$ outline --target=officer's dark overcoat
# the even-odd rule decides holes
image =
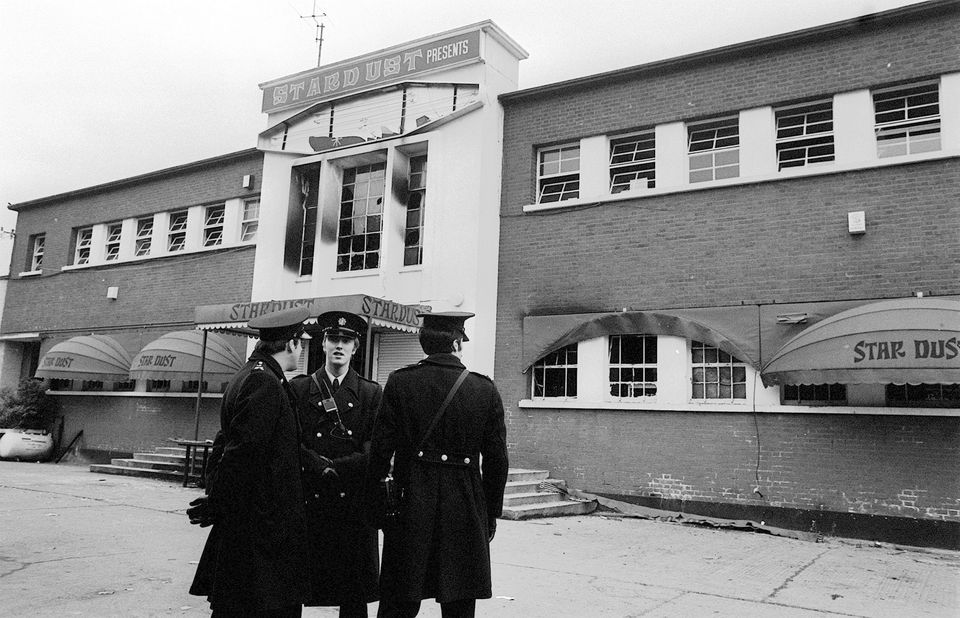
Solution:
[[[498,392],[490,378],[470,372],[427,442],[423,458],[415,450],[440,405],[465,367],[453,354],[433,354],[417,364],[397,370],[388,378],[373,435],[370,470],[371,479],[382,478],[389,469],[391,456],[395,453],[394,476],[405,492],[399,525],[385,529],[380,593],[408,602],[434,597],[438,602],[491,597],[488,523],[500,515],[508,467],[503,406]]]
[[[255,351],[246,364],[229,382],[221,405],[221,427],[222,455],[208,481],[208,500],[217,517],[206,542],[190,593],[208,597],[212,607],[227,610],[264,611],[302,603],[304,592],[303,572],[306,529],[299,448],[299,424],[289,389],[280,366],[272,356]]]
[[[305,447],[332,460],[338,479],[322,481],[306,490],[309,548],[309,593],[306,605],[334,606],[350,601],[372,602],[378,600],[379,548],[377,530],[369,524],[363,512],[362,489],[367,465],[374,418],[380,403],[382,391],[378,383],[361,377],[355,370],[349,368],[334,396],[342,423],[349,433],[345,435],[337,426],[335,415],[324,412],[322,401],[324,394],[311,377],[296,378],[290,383],[298,400],[303,431],[302,440]],[[329,389],[330,383],[322,367],[315,375]]]

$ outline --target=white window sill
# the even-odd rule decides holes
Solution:
[[[603,203],[714,189],[725,187],[779,181],[805,177],[826,175],[893,166],[960,157],[960,150],[942,150],[934,152],[883,158],[844,164],[831,163],[792,168],[779,172],[712,181],[665,187],[646,188],[633,191],[625,191],[615,194],[605,193],[557,202],[523,205],[523,212],[528,213],[597,205]]]
[[[372,269],[368,270],[336,272],[330,276],[331,280],[373,277],[379,276],[380,272],[378,269]]]
[[[526,399],[518,401],[518,407],[523,409],[636,411],[695,412],[724,413],[750,413],[754,412],[768,414],[807,414],[901,416],[960,417],[960,408],[867,407],[863,406],[806,406],[784,405],[760,405],[755,408],[746,401],[734,403],[727,401],[708,402],[702,401],[692,401],[688,403],[658,403],[647,400],[633,402],[585,401],[559,398],[555,399]]]
[[[42,275],[42,269],[40,270],[27,271],[18,273],[18,277],[22,278],[29,277],[38,276]]]

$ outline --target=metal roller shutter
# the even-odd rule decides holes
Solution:
[[[401,367],[417,362],[425,357],[419,343],[418,336],[413,333],[404,333],[382,332],[377,335],[377,349],[375,373],[376,379],[381,385],[385,385],[388,377],[391,372]]]

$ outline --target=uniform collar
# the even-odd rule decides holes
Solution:
[[[351,367],[344,375],[340,377],[340,389],[346,388],[354,393],[358,393],[359,377],[356,371]],[[322,367],[315,373],[319,379],[324,381],[329,388],[332,385],[325,367]],[[311,391],[319,394],[319,390],[315,384],[311,384]]]
[[[262,362],[275,374],[282,380],[284,379],[284,372],[275,358],[271,355],[255,350],[248,359],[248,362]]]
[[[460,369],[464,369],[465,367],[460,359],[456,355],[449,353],[438,353],[430,355],[421,361],[421,363],[449,367],[454,367]]]

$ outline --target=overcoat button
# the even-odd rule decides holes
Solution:
[[[448,458],[447,455],[443,454],[442,456],[441,454],[441,460],[443,461],[447,461]]]
[[[315,435],[319,438],[322,437],[322,433],[319,432]]]
[[[351,402],[349,402],[348,405],[349,408],[352,408],[354,404]]]
[[[465,464],[469,464],[470,462],[470,458],[468,457],[463,459]]]
[[[352,430],[347,430],[347,435],[348,435],[352,436]]]
[[[319,499],[320,495],[319,497],[319,494],[315,494],[315,498],[318,499]]]
[[[421,452],[418,452],[418,457],[423,457],[423,451],[419,451]]]

